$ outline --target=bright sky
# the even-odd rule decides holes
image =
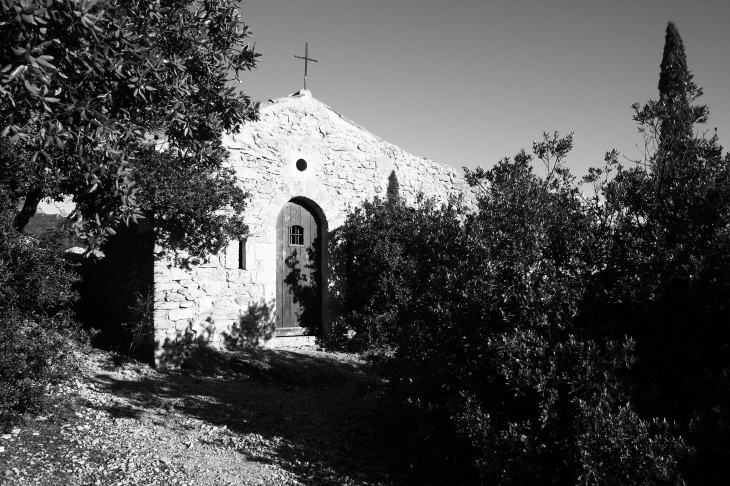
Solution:
[[[710,107],[709,127],[730,149],[730,0],[449,0],[244,0],[241,11],[261,55],[259,68],[243,75],[243,88],[257,101],[286,96],[301,89],[304,66],[294,55],[304,56],[304,43],[309,42],[309,55],[320,62],[309,64],[308,86],[313,96],[385,140],[413,154],[457,167],[491,166],[497,161],[530,146],[545,131],[575,132],[575,147],[568,162],[575,175],[582,176],[590,166],[602,166],[604,152],[613,148],[634,159],[641,157],[637,147],[642,141],[633,122],[631,104],[658,97],[657,87],[667,21],[675,21],[684,42],[690,69],[706,94],[699,100]]]

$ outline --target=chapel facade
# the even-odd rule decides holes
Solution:
[[[250,194],[245,215],[250,235],[243,240],[230,242],[225,251],[201,261],[183,266],[172,256],[154,262],[154,341],[156,362],[162,364],[177,362],[184,343],[199,342],[214,346],[275,346],[311,343],[311,334],[328,332],[330,324],[328,238],[344,221],[350,210],[378,196],[383,199],[402,198],[412,202],[418,193],[444,201],[451,195],[469,193],[462,176],[454,169],[410,154],[382,140],[314,98],[309,91],[303,90],[296,94],[262,104],[258,121],[244,125],[240,133],[225,135],[223,142],[229,153],[228,163],[234,170],[241,187]],[[309,287],[306,300],[296,292],[297,283],[289,278],[293,271]]]

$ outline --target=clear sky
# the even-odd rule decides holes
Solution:
[[[257,101],[285,96],[301,89],[304,65],[294,55],[304,56],[304,43],[309,42],[309,55],[320,62],[309,64],[308,86],[313,96],[385,140],[413,154],[457,167],[491,166],[497,161],[530,146],[545,131],[575,132],[575,147],[567,163],[578,177],[586,173],[588,167],[602,165],[604,152],[614,148],[636,160],[642,140],[632,119],[631,104],[658,97],[657,85],[667,22],[674,20],[684,41],[689,67],[706,94],[699,100],[710,107],[709,130],[716,130],[727,151],[730,143],[730,0],[445,0],[245,0],[240,10],[262,55],[258,69],[243,75],[243,88]]]

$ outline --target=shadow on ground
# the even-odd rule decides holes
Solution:
[[[153,370],[133,363],[124,365],[121,376],[119,364],[108,360],[92,378],[96,385],[123,399],[124,405],[104,405],[105,410],[115,415],[129,417],[139,416],[152,408],[177,413],[229,430],[233,435],[217,437],[209,444],[245,454],[253,460],[275,464],[294,475],[301,484],[405,484],[403,478],[389,461],[388,448],[396,441],[381,427],[377,427],[378,401],[368,391],[378,382],[363,363],[341,359],[325,353],[270,350],[219,351],[201,347],[191,353],[180,370]],[[272,454],[255,454],[253,444],[236,440],[242,436],[260,437],[269,444],[274,444]]]

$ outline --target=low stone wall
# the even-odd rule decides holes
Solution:
[[[273,278],[266,272],[226,268],[224,255],[210,257],[208,261],[190,265],[189,269],[184,270],[168,262],[158,262],[155,267],[155,340],[158,346],[157,359],[178,361],[180,350],[173,349],[181,345],[193,343],[205,343],[217,346],[259,346],[271,339],[274,317],[275,273]]]

